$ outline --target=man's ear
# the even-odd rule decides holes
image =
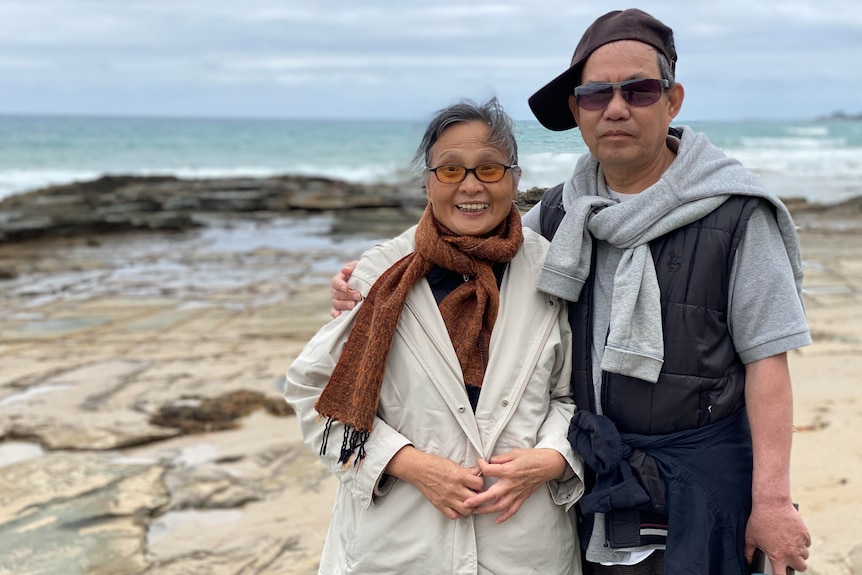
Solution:
[[[684,98],[684,89],[682,85],[676,82],[668,91],[668,98],[669,102],[668,111],[670,120],[672,120],[679,114]]]

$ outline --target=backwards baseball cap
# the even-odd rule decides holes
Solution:
[[[621,40],[635,40],[651,45],[666,57],[673,67],[677,60],[672,29],[650,15],[638,9],[628,9],[623,11],[612,11],[600,17],[587,28],[576,48],[569,68],[530,97],[529,106],[540,123],[550,130],[563,131],[577,126],[568,104],[568,99],[580,81],[583,66],[589,56],[598,48],[608,43]]]

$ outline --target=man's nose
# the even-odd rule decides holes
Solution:
[[[606,114],[613,117],[628,113],[630,104],[626,102],[622,95],[621,89],[617,87],[614,90],[611,99],[606,107]]]

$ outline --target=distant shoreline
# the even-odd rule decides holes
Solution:
[[[852,114],[847,114],[847,113],[838,111],[831,114],[830,115],[817,118],[815,119],[822,121],[862,121],[862,113]]]
[[[89,113],[35,112],[0,112],[0,120],[41,119],[113,121],[121,121],[236,122],[245,122],[265,124],[271,122],[308,123],[345,123],[366,124],[389,123],[415,123],[423,128],[427,120],[427,116],[389,118],[373,117],[356,117],[350,118],[328,117],[264,116],[234,116],[166,114],[111,114]],[[673,124],[702,123],[730,124],[742,122],[773,122],[777,123],[831,120],[862,120],[862,112],[850,113],[843,111],[835,111],[827,114],[799,117],[780,117],[696,118],[679,118]],[[539,123],[535,118],[531,117],[514,118],[516,123]]]

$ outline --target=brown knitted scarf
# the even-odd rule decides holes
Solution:
[[[481,387],[487,365],[490,338],[499,307],[499,292],[492,266],[492,262],[508,262],[515,256],[523,240],[520,214],[514,205],[509,215],[488,237],[462,236],[455,235],[436,220],[428,206],[419,222],[415,236],[416,251],[404,257],[384,272],[373,285],[357,313],[354,325],[328,383],[314,406],[319,414],[327,418],[321,455],[325,453],[332,423],[339,420],[345,427],[339,463],[348,464],[355,453],[357,466],[365,456],[364,446],[372,429],[377,410],[382,383],[397,323],[409,292],[435,265],[476,279],[466,281],[443,299],[439,309],[456,352],[467,385]]]

